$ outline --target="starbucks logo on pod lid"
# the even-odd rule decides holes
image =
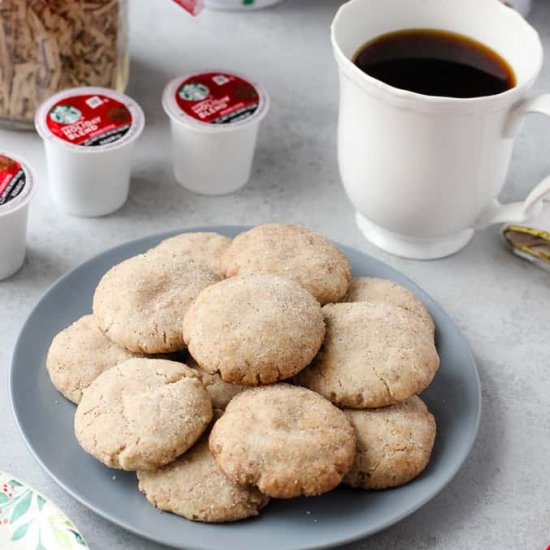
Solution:
[[[178,96],[184,101],[200,101],[207,98],[210,94],[208,87],[200,83],[195,83],[191,82],[183,85],[178,92]]]
[[[144,126],[144,115],[138,104],[128,96],[110,89],[98,87],[82,87],[64,90],[54,95],[42,104],[35,115],[36,130],[43,139],[64,144],[71,148],[76,147],[82,151],[97,152],[121,146],[131,141],[141,134]]]
[[[80,110],[70,105],[65,104],[61,104],[51,109],[49,115],[50,119],[56,123],[61,124],[72,124],[78,122],[82,118],[82,114]]]
[[[186,119],[193,124],[213,126],[230,126],[249,120],[265,113],[268,101],[265,93],[260,87],[241,76],[223,71],[210,71],[186,76],[171,82],[165,91],[163,103],[167,112],[181,120]]]

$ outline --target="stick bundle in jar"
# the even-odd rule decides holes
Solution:
[[[0,0],[0,121],[7,126],[31,126],[34,114],[39,104],[60,89],[85,85],[101,86],[122,89],[126,84],[128,68],[128,56],[126,24],[126,0]]]

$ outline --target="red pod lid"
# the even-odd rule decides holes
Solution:
[[[137,104],[128,97],[111,90],[99,88],[76,88],[61,92],[48,100],[41,106],[36,115],[36,124],[39,134],[45,139],[52,139],[80,149],[95,149],[102,150],[118,146],[137,136],[143,128],[143,113]]]
[[[34,188],[34,183],[31,172],[24,163],[8,153],[0,152],[0,215],[14,210],[26,204],[33,194]]]
[[[266,114],[268,107],[268,100],[267,95],[260,86],[241,76],[223,71],[208,71],[210,72],[197,73],[178,78],[169,83],[165,90],[163,97],[163,104],[167,114],[181,122],[203,127],[216,127],[220,129],[242,124],[261,118]]]

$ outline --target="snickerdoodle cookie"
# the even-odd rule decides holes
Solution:
[[[382,407],[400,402],[423,391],[431,382],[439,366],[439,358],[434,344],[433,333],[427,331],[422,318],[400,307],[376,303],[361,302],[333,304],[322,307],[327,329],[326,337],[320,352],[312,363],[295,378],[296,382],[319,393],[341,407],[362,409]]]
[[[236,384],[253,385],[266,384],[292,377],[309,364],[321,346],[325,331],[322,312],[318,302],[298,284],[291,280],[266,274],[251,274],[224,280],[203,290],[185,315],[183,326],[184,339],[191,354],[201,368],[212,374],[218,372],[224,381]]]
[[[78,404],[84,391],[101,373],[123,361],[138,356],[108,339],[98,327],[92,315],[86,315],[56,335],[52,342],[48,352],[46,363],[50,378],[55,388],[68,399]]]
[[[153,250],[160,253],[169,253],[179,255],[188,256],[220,277],[224,277],[221,260],[223,254],[231,242],[231,239],[223,235],[212,232],[193,232],[191,233],[184,233],[164,240],[156,247]]]
[[[256,227],[235,237],[223,257],[224,272],[228,277],[256,272],[282,276],[296,281],[314,295],[321,304],[338,301],[346,294],[351,278],[351,267],[345,255],[334,245],[324,237],[301,226],[285,224],[264,224]]]
[[[165,254],[149,253],[133,257],[115,266],[103,276],[94,294],[93,305],[94,316],[98,325],[112,341],[134,352],[154,354],[178,351],[185,347],[182,336],[181,329],[184,316],[189,306],[204,288],[219,281],[219,277],[209,270],[188,257]]]
[[[304,388],[282,384],[251,389],[236,396],[229,404],[224,414],[214,425],[209,440],[210,448],[222,470],[233,481],[240,484],[257,486],[263,493],[276,498],[290,498],[302,495],[315,495],[329,491],[338,485],[353,463],[356,450],[356,435],[346,415],[321,396]]]
[[[348,410],[344,411],[353,424],[357,434],[357,453],[353,467],[344,478],[344,483],[365,489],[381,489],[403,485],[418,476],[425,468],[430,460],[436,433],[435,419],[421,399],[415,396],[400,404],[379,409],[365,410]]]
[[[145,495],[151,504],[162,510],[174,513],[194,521],[214,523],[237,521],[257,515],[270,499],[255,487],[237,485],[224,475],[210,451],[208,445],[208,438],[203,436],[195,446],[173,462],[157,470],[138,471],[139,488]]]
[[[373,277],[358,277],[352,279],[348,292],[343,302],[361,302],[382,303],[402,307],[410,312],[415,314],[422,318],[425,323],[427,328],[433,332],[435,328],[433,320],[427,309],[417,296],[410,290],[388,279]]]
[[[248,388],[248,386],[241,385],[224,382],[219,373],[211,374],[200,368],[194,359],[190,355],[185,360],[185,364],[194,369],[199,375],[204,386],[208,392],[212,401],[212,405],[215,410],[223,411],[234,396]]]
[[[206,429],[212,418],[213,413],[210,397],[195,371],[180,363],[165,360],[139,358],[126,361],[104,372],[91,384],[83,395],[75,414],[75,433],[82,448],[109,467],[126,470],[153,469],[169,463],[192,446]]]

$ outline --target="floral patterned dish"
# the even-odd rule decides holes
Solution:
[[[5,550],[88,550],[88,546],[76,527],[63,513],[59,508],[44,496],[9,474],[0,471],[0,549]]]

